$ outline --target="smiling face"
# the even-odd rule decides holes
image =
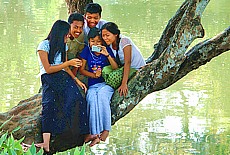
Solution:
[[[78,38],[81,33],[82,33],[83,29],[83,24],[85,24],[81,21],[73,21],[71,24],[71,34],[74,38]]]
[[[115,44],[114,45],[116,44],[117,34],[114,34],[107,30],[108,29],[103,29],[102,32],[102,37],[106,44],[108,45],[113,44],[111,45]]]
[[[89,41],[90,48],[92,49],[92,45],[93,46],[101,45],[100,46],[102,45],[102,41],[100,37],[98,36],[94,37],[96,38],[90,38]],[[96,52],[95,53],[97,56],[101,54],[97,52]]]
[[[88,27],[91,28],[95,27],[98,23],[101,17],[99,14],[100,13],[88,13],[88,11],[85,15],[85,18],[87,22]]]
[[[89,44],[92,49],[93,44],[94,46],[101,45],[102,45],[102,41],[100,37],[98,36],[94,37],[96,38],[90,38],[89,40]]]

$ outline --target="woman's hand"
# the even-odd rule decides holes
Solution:
[[[100,53],[106,56],[109,56],[109,54],[105,46],[98,46],[102,48],[101,49]]]
[[[77,78],[75,78],[76,83],[81,87],[82,90],[83,88],[86,94],[87,89],[86,85]]]
[[[121,97],[123,94],[125,98],[126,97],[128,93],[128,87],[126,82],[125,84],[121,84],[121,85],[118,89],[118,91]]]
[[[71,66],[78,67],[82,66],[82,61],[80,59],[74,58],[76,59],[72,59],[68,61],[70,67]]]

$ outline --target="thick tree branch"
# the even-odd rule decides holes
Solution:
[[[167,26],[164,32],[170,33],[167,37],[163,35],[163,38],[167,40],[167,42],[163,42],[163,45],[168,45],[163,51],[159,51],[161,54],[158,59],[152,62],[143,68],[136,77],[132,79],[129,83],[129,89],[131,93],[125,98],[121,98],[118,93],[115,93],[112,102],[112,113],[113,123],[124,116],[129,112],[146,96],[150,93],[167,87],[171,85],[169,81],[172,81],[180,68],[180,65],[184,62],[185,58],[184,54],[191,43],[196,39],[204,36],[204,31],[200,21],[201,16],[203,12],[209,1],[210,0],[191,0],[183,3],[181,7],[182,11],[177,11],[177,13],[168,24],[173,24],[173,27]],[[152,59],[152,56],[148,59],[148,60]]]
[[[79,13],[84,14],[85,9],[84,11],[84,9],[86,5],[86,4],[91,3],[94,1],[92,0],[65,0],[68,8],[68,14],[70,14],[74,12],[78,12]]]
[[[119,94],[117,92],[114,94],[111,106],[112,108],[112,119],[113,124],[118,120],[123,117],[128,113],[145,97],[150,93],[164,89],[170,86],[183,77],[193,70],[194,70],[210,61],[213,58],[221,54],[230,50],[230,27],[229,27],[218,35],[212,38],[207,40],[200,43],[195,46],[185,54],[184,53],[183,61],[179,68],[177,72],[174,76],[168,76],[168,79],[163,83],[156,83],[155,80],[156,77],[154,75],[156,74],[154,70],[159,62],[158,60],[153,61],[153,62],[148,64],[137,73],[135,77],[132,78],[129,82],[129,95],[125,98],[119,97]]]

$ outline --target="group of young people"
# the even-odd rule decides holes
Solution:
[[[43,148],[45,152],[50,152],[50,141],[51,137],[65,132],[73,132],[74,136],[78,137],[79,143],[90,142],[89,146],[93,146],[101,141],[105,141],[108,136],[111,129],[111,113],[110,104],[112,96],[114,92],[114,88],[106,83],[102,75],[103,68],[109,66],[114,71],[123,65],[123,75],[121,83],[117,90],[121,96],[127,96],[128,92],[128,76],[131,69],[137,70],[144,66],[145,62],[138,48],[130,38],[120,34],[120,30],[115,23],[106,21],[101,19],[101,15],[102,9],[100,5],[96,3],[89,3],[86,7],[84,15],[77,13],[73,13],[69,16],[68,21],[58,20],[54,23],[47,37],[38,45],[37,50],[40,59],[39,59],[42,87],[42,130],[43,142],[35,145]],[[88,81],[86,83],[79,80],[81,76],[87,77]],[[85,91],[86,97],[82,96],[81,89]]]

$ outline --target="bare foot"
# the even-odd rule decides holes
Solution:
[[[105,141],[109,134],[109,131],[108,130],[104,130],[101,134],[100,136],[100,140],[103,141]]]
[[[44,143],[39,143],[34,145],[39,148],[43,148],[44,151],[49,152],[50,150],[49,149],[49,145]]]
[[[95,135],[87,134],[85,138],[85,143],[89,143],[87,142],[92,141],[97,138],[97,135]]]
[[[99,137],[97,137],[88,145],[91,147],[95,145],[96,144],[100,143],[100,141]]]

